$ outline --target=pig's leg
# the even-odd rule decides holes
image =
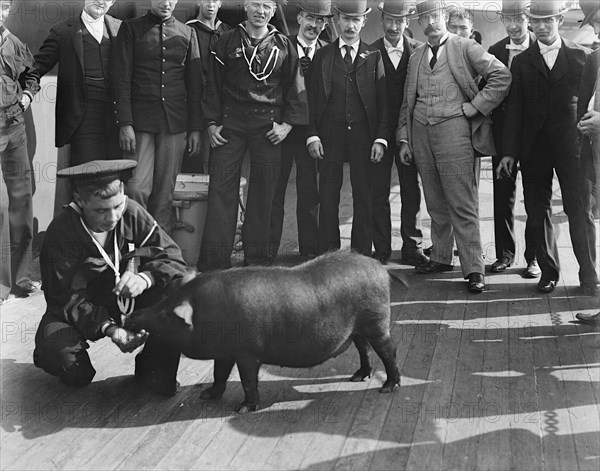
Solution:
[[[385,367],[387,378],[384,384],[378,392],[385,393],[393,392],[396,386],[400,384],[400,373],[396,361],[396,349],[392,339],[389,333],[388,333],[376,339],[369,339],[370,344],[381,359]]]
[[[201,399],[210,400],[216,400],[221,398],[226,388],[226,382],[230,374],[235,363],[235,360],[225,359],[216,359],[214,362],[214,381],[212,386],[201,393]]]
[[[358,335],[354,337],[354,343],[359,353],[360,361],[360,368],[354,373],[350,379],[351,382],[360,382],[371,375],[372,369],[369,352],[370,349],[369,344],[365,338]]]
[[[257,410],[259,400],[258,383],[258,375],[260,364],[257,360],[245,358],[236,360],[242,384],[245,394],[245,399],[235,410],[239,413],[253,412]]]

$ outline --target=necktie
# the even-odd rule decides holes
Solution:
[[[444,45],[446,41],[444,40],[441,44],[433,46],[429,44],[429,46],[432,52],[432,57],[429,63],[431,69],[433,69],[437,61],[437,54],[440,48],[440,47]]]
[[[346,52],[344,57],[344,61],[348,68],[351,68],[353,62],[351,53],[352,49],[351,46],[347,45],[344,45],[344,48]]]
[[[510,43],[505,46],[507,50],[519,51],[523,51],[527,49],[527,47],[523,45],[518,45]]]
[[[310,52],[312,48],[309,46],[304,46],[302,47],[304,54],[304,56],[300,58],[300,63],[303,74],[306,75],[311,63],[311,60],[309,56]]]

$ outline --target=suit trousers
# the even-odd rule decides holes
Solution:
[[[242,234],[245,263],[251,265],[265,265],[269,263],[268,254],[270,220],[273,197],[279,176],[281,157],[281,145],[274,146],[265,135],[272,129],[274,120],[279,122],[280,112],[279,108],[265,107],[257,109],[244,107],[224,106],[224,115],[222,136],[228,140],[227,144],[212,150],[211,156],[208,206],[200,254],[199,268],[210,269],[227,268],[231,266],[231,258],[237,221],[239,190],[242,165],[246,151],[250,150],[250,167],[246,208]]]
[[[325,123],[320,133],[325,155],[323,160],[319,161],[319,253],[340,249],[339,208],[340,196],[343,180],[343,166],[345,160],[349,161],[353,203],[353,215],[351,235],[351,248],[364,255],[370,256],[372,251],[372,211],[370,181],[371,164],[370,159],[372,140],[368,122],[348,123],[323,119]]]
[[[433,245],[431,260],[445,264],[452,264],[454,240],[456,240],[462,271],[465,278],[472,273],[484,273],[484,267],[479,222],[479,204],[477,180],[475,173],[475,153],[471,143],[470,121],[461,116],[433,125],[424,125],[414,119],[412,141],[415,161],[422,181],[426,203],[431,219],[431,234]]]
[[[589,192],[590,184],[586,181],[587,177],[580,174],[579,160],[575,152],[569,151],[546,138],[538,138],[534,148],[539,149],[527,161],[521,163],[524,190],[525,208],[530,221],[536,242],[536,255],[544,279],[558,280],[560,272],[559,254],[552,219],[552,188],[554,173],[556,172],[561,191],[564,212],[568,217],[570,237],[574,253],[579,264],[579,277],[581,285],[595,285],[598,281],[596,270],[595,225],[593,216],[589,209],[590,203]]]
[[[121,158],[122,152],[119,146],[119,142],[118,129],[115,123],[113,107],[111,100],[107,102],[94,100],[87,100],[85,113],[77,129],[70,139],[71,165],[77,165],[96,160],[108,160]]]
[[[14,287],[28,283],[31,276],[33,229],[32,187],[32,172],[27,149],[26,133],[23,115],[21,112],[10,125],[0,124],[0,174],[5,184],[8,198],[1,198],[0,219],[0,231],[2,235],[0,279],[0,297],[7,298],[10,291]],[[8,234],[8,238],[3,237]]]
[[[159,133],[135,132],[137,149],[135,154],[124,153],[122,157],[136,160],[138,164],[134,171],[133,177],[129,181],[127,185],[127,194],[137,202],[147,209],[165,231],[170,234],[172,223],[172,215],[173,211],[172,202],[177,176],[180,171],[183,154],[186,143],[186,133],[170,134],[165,123],[163,128]]]
[[[421,249],[423,235],[420,227],[421,223],[420,216],[421,194],[418,172],[415,164],[407,165],[402,164],[397,154],[397,148],[394,142],[388,142],[389,146],[382,161],[378,164],[371,165],[371,174],[372,205],[373,217],[373,245],[376,253],[379,257],[390,258],[392,251],[391,237],[392,225],[391,220],[390,191],[392,168],[395,161],[399,179],[401,202],[400,217],[401,221],[400,230],[403,243],[402,248],[403,257],[410,256]]]
[[[309,155],[306,143],[305,127],[301,126],[293,129],[282,144],[281,165],[279,178],[273,200],[270,225],[269,245],[270,249],[269,258],[274,260],[279,250],[283,228],[286,189],[294,161],[296,166],[296,173],[295,180],[297,197],[296,206],[296,215],[299,250],[301,255],[317,254],[318,238],[318,207],[319,203],[317,171],[317,165],[314,159]],[[292,248],[284,247],[285,252]]]
[[[499,179],[496,174],[495,170],[498,166],[503,156],[492,156],[493,178],[493,198],[495,251],[497,260],[505,257],[514,258],[516,254],[516,241],[514,229],[514,211],[516,192],[516,174],[514,179],[504,177]],[[535,242],[530,221],[527,219],[525,227],[525,251],[524,253],[525,261],[529,262],[535,259]]]

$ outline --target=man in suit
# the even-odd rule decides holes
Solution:
[[[33,228],[32,191],[32,171],[28,153],[24,113],[29,107],[34,96],[39,90],[39,77],[33,67],[33,57],[28,47],[24,44],[4,26],[14,2],[10,0],[0,0],[0,177],[5,183],[7,198],[3,194],[0,200],[0,235],[1,243],[0,284],[0,305],[12,295],[17,296],[27,295],[38,289],[31,279]]]
[[[121,21],[106,14],[116,0],[86,0],[80,14],[52,27],[35,58],[35,67],[40,75],[44,76],[58,64],[55,129],[55,142],[56,148],[71,144],[70,155],[71,165],[77,165],[94,160],[117,159],[121,153],[118,141],[118,130],[115,122],[109,81],[111,56]]]
[[[420,46],[410,58],[403,107],[400,114],[396,139],[400,147],[400,156],[405,165],[415,161],[421,177],[428,209],[432,222],[433,251],[429,263],[416,267],[417,273],[430,274],[452,270],[453,244],[456,239],[463,274],[472,293],[480,293],[485,289],[484,270],[479,224],[477,180],[475,173],[475,159],[483,155],[493,155],[495,151],[492,139],[490,113],[505,97],[511,82],[510,73],[506,67],[474,41],[449,33],[446,27],[447,15],[444,2],[437,0],[426,0],[416,4],[419,23],[428,39],[427,45]],[[477,75],[488,82],[481,91],[476,84]]]
[[[525,51],[517,56],[512,63],[513,85],[511,89],[505,114],[503,151],[504,155],[498,170],[502,175],[513,175],[515,162],[519,161],[523,179],[525,207],[531,225],[536,247],[536,256],[542,273],[536,289],[543,293],[551,293],[559,280],[560,268],[559,256],[552,220],[552,184],[555,171],[558,177],[562,195],[563,208],[568,218],[572,246],[580,267],[579,276],[581,287],[594,290],[599,282],[595,267],[595,249],[591,246],[587,235],[592,229],[593,221],[586,217],[584,201],[581,196],[580,187],[582,181],[580,173],[577,121],[577,104],[581,74],[586,59],[590,51],[560,36],[559,29],[564,20],[563,14],[566,10],[560,1],[534,2],[525,10],[537,40]]]
[[[494,205],[494,225],[495,247],[497,260],[492,264],[490,270],[495,273],[503,272],[515,262],[516,246],[514,228],[514,211],[516,188],[516,174],[505,176],[496,172],[493,177]],[[529,2],[522,0],[503,0],[502,9],[500,14],[508,36],[491,46],[488,52],[493,55],[510,68],[515,57],[530,46],[535,40],[535,35],[528,30],[529,22],[528,18],[525,14],[525,7]],[[493,123],[492,127],[496,152],[492,157],[493,169],[497,168],[504,154],[502,148],[504,114],[506,101],[493,111],[492,116]],[[524,274],[526,278],[538,278],[542,273],[535,257],[535,246],[531,226],[528,220],[525,230],[525,260],[527,264]]]
[[[580,85],[580,92],[578,102],[578,130],[582,134],[581,167],[582,173],[587,179],[587,185],[582,186],[582,190],[587,193],[587,217],[593,220],[595,211],[599,210],[600,162],[600,82],[599,78],[600,56],[600,48],[591,54],[586,61],[582,74]],[[580,0],[580,7],[585,16],[581,26],[588,24],[594,28],[594,32],[600,37],[600,4],[595,0]],[[591,314],[585,313],[579,313],[575,316],[583,323],[596,326],[600,324],[600,313]],[[596,232],[589,232],[590,246],[596,246]]]
[[[309,154],[306,145],[306,126],[295,126],[282,144],[282,155],[279,179],[274,195],[271,215],[269,241],[269,260],[274,260],[279,250],[283,228],[285,197],[286,189],[293,164],[296,163],[296,191],[297,195],[296,214],[300,260],[303,261],[314,258],[317,253],[318,239],[318,193],[316,164]],[[297,50],[301,71],[306,87],[310,84],[311,67],[316,51],[327,44],[318,37],[327,26],[331,15],[331,0],[306,0],[297,4],[299,8],[297,19],[299,25],[298,34],[289,38]]]
[[[218,19],[217,15],[222,3],[220,0],[198,0],[198,5],[199,9],[197,17],[185,23],[195,30],[199,45],[200,57],[202,64],[203,80],[207,79],[209,72],[209,66],[212,59],[211,51],[214,49],[219,38],[224,32],[228,31],[232,28]],[[185,153],[182,165],[182,172],[187,173],[207,173],[209,163],[210,151],[210,146],[207,131],[203,129],[199,155],[190,156]]]
[[[194,30],[178,21],[173,15],[177,0],[150,0],[150,11],[141,17],[123,21],[115,43],[111,79],[114,98],[114,111],[119,133],[119,143],[122,150],[131,158],[139,162],[127,187],[128,195],[147,209],[167,233],[171,231],[173,193],[187,140],[189,154],[199,153],[202,124],[201,98],[202,94],[202,71],[196,34]]]
[[[369,11],[366,0],[339,2],[335,7],[341,32],[339,39],[319,50],[315,56],[309,91],[309,105],[310,119],[307,143],[310,155],[319,162],[319,253],[340,248],[339,211],[340,191],[342,186],[344,160],[349,160],[353,202],[353,217],[351,237],[351,248],[370,257],[372,250],[372,211],[370,187],[371,167],[380,163],[387,147],[388,131],[387,94],[383,61],[379,50],[369,46],[360,39],[360,32],[364,25]]]
[[[201,248],[199,267],[210,269],[231,267],[231,257],[236,228],[241,168],[246,151],[250,150],[250,173],[243,231],[244,265],[269,265],[269,238],[271,211],[274,193],[279,177],[282,145],[293,126],[308,124],[308,110],[304,82],[299,72],[296,48],[289,39],[269,23],[278,7],[274,0],[244,1],[247,20],[221,36],[213,53],[213,63],[204,98],[205,117],[212,149],[208,206]]]
[[[374,257],[385,263],[390,258],[392,250],[391,239],[391,211],[389,199],[392,168],[395,161],[399,179],[401,200],[401,223],[400,230],[402,241],[401,259],[403,263],[417,266],[428,262],[428,258],[422,253],[422,242],[423,236],[420,226],[421,191],[417,169],[414,163],[407,166],[401,164],[398,155],[394,135],[402,102],[409,57],[421,42],[408,38],[403,34],[409,23],[408,17],[415,11],[406,0],[387,0],[380,6],[384,36],[373,43],[372,47],[379,49],[384,63],[388,100],[388,147],[380,164],[372,166],[371,173]]]

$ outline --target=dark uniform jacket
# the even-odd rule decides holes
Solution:
[[[577,108],[577,120],[579,121],[587,111],[591,98],[598,89],[597,82],[599,78],[600,58],[600,49],[593,52],[586,61],[581,76],[580,89]],[[600,162],[598,153],[600,149],[596,149],[596,155],[594,155],[590,140],[587,136],[582,137],[581,162],[581,167],[582,173],[588,177],[592,182],[596,183],[600,177]],[[597,135],[594,142],[597,146],[600,142],[600,137]],[[594,96],[597,103],[600,99],[600,95]]]
[[[111,77],[113,93],[115,100],[115,113],[118,126],[131,125],[138,131],[155,133],[161,131],[161,124],[165,119],[171,134],[202,129],[201,97],[202,93],[202,69],[195,30],[172,17],[164,21],[149,12],[141,17],[124,21],[121,26],[113,52],[113,71]]]
[[[199,45],[200,58],[202,63],[203,77],[204,81],[208,78],[210,61],[212,61],[212,56],[211,52],[215,49],[217,42],[221,35],[227,31],[231,30],[230,26],[220,21],[216,25],[216,29],[212,29],[208,26],[197,19],[193,19],[185,23],[195,30]]]
[[[361,100],[367,114],[372,140],[379,139],[389,139],[388,124],[388,110],[387,93],[383,61],[379,50],[361,41],[356,59],[356,79]],[[318,136],[321,123],[331,92],[332,76],[334,65],[334,54],[339,53],[339,39],[320,49],[315,55],[313,63],[309,91],[310,114],[308,136]]]
[[[562,37],[562,45],[552,73],[562,84],[557,90],[556,96],[550,97],[550,85],[548,77],[548,69],[540,52],[538,41],[513,59],[511,67],[513,78],[505,114],[503,143],[504,155],[510,155],[518,161],[524,161],[529,158],[538,134],[546,124],[548,116],[552,114],[552,126],[560,131],[560,141],[565,142],[575,142],[578,134],[576,129],[577,107],[581,74],[584,64],[589,53],[589,49],[578,45]]]
[[[80,15],[63,22],[51,28],[48,36],[35,56],[35,67],[40,76],[44,76],[58,64],[57,88],[55,118],[55,147],[61,147],[69,143],[73,135],[81,122],[86,110],[86,93],[83,56],[83,33],[85,28]],[[113,46],[122,21],[105,14],[104,21],[109,38]]]
[[[115,285],[115,276],[113,271],[105,262],[82,223],[79,209],[73,202],[52,221],[47,230],[42,248],[40,260],[43,289],[47,305],[47,314],[74,326],[90,341],[102,337],[101,325],[111,318],[118,321],[120,317],[115,295],[111,292]],[[116,228],[109,234],[104,248],[114,263],[113,238],[116,233],[118,249],[122,257],[120,264],[121,274],[125,271],[128,259],[135,255],[139,257],[138,272],[145,272],[153,281],[153,286],[164,288],[174,279],[182,278],[185,272],[185,266],[180,249],[170,237],[159,227],[150,214],[135,201],[128,199],[124,213]],[[131,251],[129,244],[133,244],[135,250]]]
[[[299,71],[297,50],[288,38],[270,24],[268,34],[257,47],[268,44],[279,51],[276,64],[272,73],[268,78],[259,81],[251,74],[242,50],[243,40],[247,35],[244,22],[221,36],[213,53],[214,59],[211,65],[211,76],[206,87],[204,99],[205,121],[221,123],[223,116],[222,105],[262,106],[280,108],[282,117],[281,121],[293,125],[307,125],[308,107],[305,86]]]
[[[27,92],[31,98],[39,91],[39,74],[33,69],[33,57],[27,46],[24,44],[6,28],[0,25],[0,35],[2,39],[0,46],[0,109],[8,107],[21,101],[23,91]]]

